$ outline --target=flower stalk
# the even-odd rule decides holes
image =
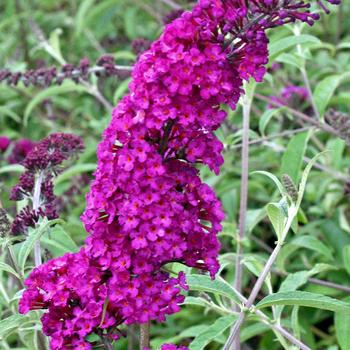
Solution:
[[[37,213],[40,207],[40,202],[41,188],[44,176],[44,172],[43,171],[39,171],[39,173],[35,181],[33,197],[33,210],[36,214]],[[40,239],[40,238],[35,242],[34,249],[34,258],[35,266],[38,266],[42,264],[41,248]]]
[[[299,349],[304,350],[311,350],[308,346],[303,343],[279,324],[272,321],[266,316],[266,314],[259,310],[258,310],[252,305],[250,310],[260,317],[261,321],[267,325],[274,331],[280,335],[281,335],[286,339],[292,344],[298,347]],[[240,301],[245,305],[248,301],[243,295],[236,290],[235,289],[236,294]]]
[[[242,100],[243,110],[242,148],[241,153],[241,186],[240,201],[239,224],[239,228],[237,244],[237,248],[236,263],[235,262],[236,269],[234,285],[235,289],[240,293],[242,289],[242,272],[243,268],[242,264],[243,248],[242,242],[245,236],[248,193],[249,162],[249,129],[250,121],[251,99],[249,96],[245,95]],[[240,348],[240,340],[238,335],[235,340],[234,349],[239,350]],[[239,311],[236,305],[235,311]]]
[[[148,323],[142,324],[140,326],[140,350],[144,350],[146,348],[150,348],[150,322],[146,322]]]
[[[280,239],[277,242],[276,246],[271,254],[253,288],[250,295],[244,305],[244,307],[250,309],[262,287],[267,276],[271,270],[274,263],[282,247],[290,229],[294,219],[298,212],[297,208],[293,205],[289,211],[289,215]],[[224,350],[229,350],[239,333],[240,328],[246,318],[246,314],[242,311],[241,311],[232,329],[229,337],[225,345]]]

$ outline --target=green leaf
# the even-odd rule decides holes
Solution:
[[[35,242],[41,238],[41,237],[46,231],[49,227],[58,223],[62,223],[62,219],[57,219],[49,221],[46,219],[41,222],[41,223],[39,227],[35,229],[29,229],[29,233],[27,238],[26,239],[23,243],[19,251],[18,256],[18,264],[21,271],[23,274],[24,270],[26,261],[29,255],[33,249]]]
[[[288,292],[297,290],[300,287],[307,283],[309,275],[307,271],[301,271],[291,274],[289,274],[282,283],[279,289],[279,292]],[[275,311],[276,315],[276,318],[279,319],[284,307],[282,306],[277,306]]]
[[[276,234],[279,240],[281,238],[285,225],[286,217],[279,203],[268,203],[266,207],[267,214],[272,224]]]
[[[227,316],[223,316],[216,320],[213,324],[206,328],[206,330],[199,334],[191,343],[189,347],[190,350],[201,350],[214,339],[218,336],[222,334],[225,330],[231,326],[238,317],[235,315],[231,315]]]
[[[21,118],[11,109],[5,106],[0,106],[0,115],[5,116],[7,116],[14,120],[15,122],[19,123],[21,122]]]
[[[299,69],[302,67],[303,63],[303,59],[299,56],[297,54],[291,53],[283,53],[277,57],[276,60],[278,62],[284,63],[290,65],[291,65]]]
[[[349,275],[350,275],[350,245],[346,245],[343,249],[342,254],[344,266]]]
[[[284,195],[284,188],[283,186],[277,177],[273,174],[269,172],[265,171],[255,171],[250,173],[253,175],[254,174],[260,174],[265,176],[269,178],[274,182],[277,187],[279,191],[282,196]]]
[[[59,37],[62,35],[63,31],[61,28],[56,28],[51,32],[48,40],[50,44],[51,48],[50,48],[49,52],[57,61],[61,63],[61,64],[65,62],[61,52],[60,43]]]
[[[340,83],[342,79],[342,75],[333,75],[325,78],[320,82],[318,84],[315,89],[313,94],[316,105],[319,112],[322,117],[336,89]]]
[[[270,326],[259,322],[260,323],[255,323],[245,327],[241,330],[240,339],[241,343],[245,342],[250,339],[266,332],[270,330]]]
[[[294,306],[292,310],[291,321],[292,325],[293,333],[297,339],[301,339],[301,331],[299,321],[299,306]]]
[[[307,283],[308,277],[309,276],[308,271],[301,271],[291,274],[289,274],[282,283],[280,287],[279,292],[295,291],[297,289],[306,283]]]
[[[184,305],[189,305],[200,306],[205,308],[210,306],[210,303],[206,300],[202,298],[198,297],[187,296],[184,301],[183,304]]]
[[[1,262],[0,260],[0,270],[5,271],[9,273],[10,273],[15,276],[19,279],[20,279],[20,277],[14,269],[9,265],[4,262]]]
[[[240,303],[235,292],[233,288],[225,281],[219,277],[214,280],[211,280],[210,277],[203,275],[188,275],[187,278],[187,283],[191,291],[192,290],[201,291],[211,293],[218,294],[228,298],[238,303]]]
[[[96,164],[94,163],[86,163],[84,164],[77,164],[69,168],[56,177],[54,181],[56,185],[60,183],[70,179],[74,176],[87,172],[91,172],[95,170],[96,168]]]
[[[30,317],[17,314],[13,315],[1,320],[0,323],[0,339],[3,339],[10,335],[11,333],[20,327],[23,323],[28,321]]]
[[[318,239],[312,236],[301,236],[296,238],[290,243],[296,246],[301,247],[312,250],[319,253],[320,254],[325,256],[328,260],[332,260],[333,258],[331,250],[323,243]]]
[[[289,142],[286,151],[283,153],[281,169],[281,174],[288,174],[295,184],[299,182],[299,173],[301,169],[303,162],[303,158],[305,154],[308,141],[310,136],[310,132],[304,132],[294,136]]]
[[[327,150],[331,151],[332,159],[332,165],[336,170],[340,171],[342,170],[343,156],[344,152],[346,148],[346,141],[339,138],[337,138],[329,141],[326,146]]]
[[[272,118],[283,110],[283,108],[277,108],[275,109],[267,109],[259,119],[259,130],[262,135],[265,136],[265,130],[269,122]]]
[[[339,50],[342,49],[350,49],[350,42],[343,42],[341,43],[337,46],[338,51]]]
[[[90,11],[87,12],[85,21],[85,25],[89,27],[95,23],[98,23],[106,17],[105,15],[106,13],[110,14],[114,12],[116,12],[118,0],[108,0],[106,1],[100,1],[93,6]]]
[[[115,91],[113,99],[113,100],[116,105],[119,101],[127,91],[128,89],[129,84],[131,80],[131,78],[128,78],[118,85],[117,89]]]
[[[280,292],[267,296],[259,302],[256,306],[257,310],[275,305],[290,305],[292,306],[297,305],[307,307],[316,308],[329,311],[345,313],[350,315],[350,304],[330,297],[319,294],[301,291],[294,291],[290,292]]]
[[[246,266],[249,271],[253,273],[257,278],[261,273],[265,264],[265,263],[264,259],[257,255],[247,255],[242,259],[242,263]]]
[[[338,268],[336,266],[322,263],[317,263],[312,269],[308,271],[308,275],[311,276],[316,275],[320,273],[329,271],[334,270],[338,270]]]
[[[114,53],[113,55],[116,61],[117,60],[126,60],[135,61],[136,59],[136,55],[130,51],[125,50],[121,50]]]
[[[138,35],[136,27],[137,19],[138,8],[136,7],[129,7],[125,12],[123,16],[124,22],[124,27],[128,38],[131,40],[135,39]]]
[[[309,35],[302,35],[296,36],[292,35],[281,39],[275,42],[271,43],[269,47],[270,59],[271,62],[280,54],[285,51],[293,47],[293,46],[305,44],[320,44],[321,42],[319,39],[313,36]]]
[[[334,316],[335,320],[335,332],[337,340],[341,348],[341,350],[349,350],[350,348],[350,331],[349,333],[350,325],[350,315],[348,314],[340,313],[336,312]],[[350,297],[346,297],[343,301],[349,303],[350,303]]]
[[[51,253],[55,256],[59,256],[64,254],[68,252],[74,252],[78,250],[78,246],[77,245],[70,236],[64,229],[62,226],[57,225],[53,228],[47,233],[42,236],[41,241],[46,248],[48,248]]]
[[[25,169],[22,165],[18,164],[13,164],[9,165],[6,165],[0,168],[0,174],[8,173],[12,172],[23,173]]]
[[[76,92],[80,93],[84,92],[88,92],[86,87],[80,85],[68,80],[67,80],[60,86],[52,86],[45,89],[38,93],[30,102],[27,106],[24,112],[24,118],[23,122],[25,126],[28,124],[28,120],[32,112],[35,107],[46,99],[58,95],[72,92]]]
[[[302,175],[298,193],[298,199],[296,204],[296,208],[299,208],[304,195],[305,190],[308,177],[311,170],[314,165],[320,156],[326,153],[328,151],[326,151],[318,154],[312,158],[305,168]]]
[[[93,4],[94,4],[95,0],[86,0],[82,1],[77,12],[76,18],[75,21],[75,36],[79,36],[82,32],[84,28],[85,24],[86,15],[88,14],[89,10]]]
[[[246,217],[246,231],[247,233],[251,233],[253,230],[259,223],[261,221],[265,218],[266,215],[265,208],[260,208],[262,209],[251,209],[247,210]],[[236,232],[236,230],[235,230],[231,232]]]

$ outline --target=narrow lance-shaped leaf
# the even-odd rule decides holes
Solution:
[[[294,136],[289,142],[286,150],[283,155],[282,159],[281,172],[283,174],[288,174],[294,183],[298,183],[299,179],[299,173],[301,169],[303,162],[303,158],[305,154],[308,141],[310,136],[310,132],[304,132]]]
[[[19,251],[18,256],[18,263],[22,273],[24,272],[24,269],[26,261],[29,255],[33,249],[35,242],[41,238],[41,237],[46,231],[49,227],[53,225],[58,223],[62,223],[62,219],[57,219],[50,221],[44,220],[41,224],[37,229],[31,229],[29,230],[29,234],[28,236],[22,245]]]
[[[330,100],[336,89],[337,88],[341,81],[341,75],[332,75],[327,77],[320,82],[317,85],[313,94],[316,105],[321,116],[323,116],[323,115]]]
[[[275,109],[270,109],[266,110],[263,114],[259,119],[259,130],[262,135],[265,136],[265,130],[269,122],[272,118],[283,110],[283,108],[277,108]]]
[[[30,116],[34,108],[39,104],[48,98],[51,97],[66,93],[77,92],[81,93],[83,92],[87,92],[87,88],[81,85],[76,84],[71,81],[66,81],[60,86],[52,86],[38,93],[30,102],[27,106],[24,112],[24,118],[23,122],[26,127]]]
[[[346,245],[343,249],[342,255],[343,259],[344,266],[349,275],[350,275],[350,245]]]
[[[268,216],[277,236],[278,239],[280,239],[282,235],[284,229],[286,218],[286,217],[282,209],[279,204],[280,203],[269,203],[266,208]]]
[[[320,40],[317,38],[313,36],[309,35],[302,35],[296,36],[292,35],[294,36],[289,36],[281,39],[270,44],[269,48],[270,56],[270,61],[274,60],[278,55],[287,50],[293,47],[293,46],[305,44],[319,44]]]
[[[226,329],[230,327],[237,318],[237,316],[235,315],[228,315],[230,316],[225,316],[218,319],[210,326],[203,332],[198,335],[192,342],[190,345],[189,349],[192,350],[201,350],[205,348],[205,346],[218,336],[223,333]]]
[[[19,279],[20,279],[20,277],[16,271],[9,265],[4,262],[1,262],[0,260],[0,270],[5,271],[15,276]]]
[[[312,236],[301,236],[294,239],[291,243],[291,244],[318,252],[320,254],[324,255],[328,260],[332,260],[332,253],[330,249],[323,243],[318,239]]]
[[[318,154],[312,158],[305,168],[301,178],[301,181],[299,186],[298,195],[298,199],[296,204],[296,208],[299,208],[305,191],[307,180],[310,172],[312,168],[320,156],[326,153],[328,151],[326,151]]]
[[[350,325],[350,315],[348,314],[340,313],[336,312],[334,316],[335,326],[335,332],[337,340],[341,348],[341,350],[349,350],[350,348],[350,331],[349,333]],[[344,298],[344,302],[350,303],[350,297]]]
[[[187,282],[190,290],[203,291],[220,295],[229,298],[239,304],[239,301],[233,288],[225,281],[219,277],[215,280],[211,280],[208,276],[202,275],[188,275],[187,278]]]
[[[8,336],[14,331],[20,327],[20,326],[25,323],[29,321],[29,317],[17,314],[13,315],[1,320],[0,323],[0,339],[2,338],[3,339]]]
[[[269,172],[265,171],[255,171],[251,173],[252,175],[256,174],[260,174],[265,176],[269,178],[274,182],[280,193],[283,197],[284,191],[284,189],[282,184],[278,178],[273,174]]]
[[[301,291],[293,291],[291,292],[281,292],[269,295],[260,301],[256,306],[257,309],[260,309],[276,305],[290,305],[292,306],[297,305],[306,307],[317,308],[322,310],[326,310],[330,311],[343,313],[350,314],[350,303],[348,303],[320,294],[313,293]]]

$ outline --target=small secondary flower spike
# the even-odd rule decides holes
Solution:
[[[33,146],[22,162],[26,170],[21,176],[18,184],[12,189],[10,198],[16,201],[33,197],[36,178],[41,175],[40,188],[40,206],[38,209],[32,208],[28,205],[22,209],[13,222],[12,229],[12,234],[25,234],[29,227],[34,227],[40,217],[46,217],[49,219],[54,219],[58,217],[56,198],[54,194],[53,181],[53,177],[59,172],[61,163],[84,149],[83,142],[80,137],[71,134],[55,133],[45,138]]]

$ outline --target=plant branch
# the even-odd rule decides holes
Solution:
[[[98,334],[106,350],[114,350],[114,348],[112,344],[108,338],[103,334],[102,330],[100,330],[99,329]]]
[[[348,293],[350,293],[350,288],[349,286],[345,286],[332,282],[319,279],[311,277],[309,277],[308,280],[308,282],[313,284],[322,286],[334,289]],[[277,269],[272,269],[272,272],[280,276],[286,276],[289,274]]]
[[[250,115],[250,111],[251,101],[246,95],[243,99],[243,127],[242,131],[243,135],[242,141],[241,164],[241,184],[240,201],[239,224],[239,233],[237,243],[237,250],[236,261],[235,265],[236,269],[234,286],[236,290],[240,293],[242,289],[242,257],[243,251],[242,240],[244,239],[246,226],[246,216],[247,210],[248,190],[249,164],[249,135]],[[240,350],[240,341],[239,336],[237,336],[234,347],[235,350]]]
[[[294,219],[297,214],[297,210],[294,206],[290,208],[290,212],[285,226],[280,238],[277,243],[275,248],[271,254],[255,284],[248,299],[244,306],[249,309],[251,308],[256,298],[262,287],[265,280],[271,269],[284,243],[286,237],[289,231],[291,226]],[[240,328],[244,321],[246,316],[244,310],[242,310],[239,315],[232,329],[229,337],[224,347],[224,350],[229,350],[231,347],[236,337],[238,336]]]
[[[294,345],[296,345],[299,349],[304,350],[311,350],[310,348],[295,337],[280,325],[271,321],[262,311],[256,309],[254,305],[251,305],[251,311],[253,312],[261,318],[262,322],[266,324],[270,327],[276,332],[280,334],[288,340]],[[248,301],[242,294],[237,291],[235,291],[237,296],[243,304],[247,305]]]
[[[349,179],[349,175],[336,171],[324,165],[319,163],[315,163],[313,168],[315,168],[331,175],[337,180],[346,183],[348,183]],[[286,149],[284,147],[274,143],[267,143],[265,144],[278,152],[284,152]],[[309,163],[311,159],[308,157],[303,157],[303,160],[305,163]]]
[[[326,287],[342,291],[348,293],[350,293],[350,288],[349,286],[345,286],[332,282],[319,279],[311,277],[309,277],[308,280],[309,283]],[[272,254],[273,249],[269,246],[263,241],[258,238],[253,236],[252,239],[253,241],[267,252]],[[273,268],[271,271],[276,274],[280,276],[288,276],[288,273],[281,271],[277,269]]]
[[[175,2],[176,1],[170,0],[161,0],[162,2],[170,7],[174,10],[181,10],[183,7]]]
[[[120,74],[129,73],[133,70],[132,66],[117,65],[101,66],[96,65],[89,68],[85,71],[81,68],[77,67],[67,73],[68,72],[61,72],[55,73],[57,70],[56,66],[45,69],[41,69],[24,72],[19,72],[1,71],[0,82],[6,82],[11,85],[15,85],[21,80],[27,87],[30,84],[46,87],[51,84],[58,84],[66,79],[70,79],[74,81],[81,78],[86,78],[87,76],[99,74],[111,76],[117,76]]]
[[[329,125],[321,122],[303,113],[283,104],[274,100],[270,98],[257,93],[255,93],[255,97],[260,100],[264,101],[276,107],[282,107],[289,112],[294,116],[330,134],[337,137],[342,138],[343,138],[341,134],[335,129]]]
[[[304,128],[300,128],[291,130],[287,130],[283,132],[279,133],[275,133],[275,134],[264,137],[254,140],[249,141],[249,146],[258,144],[263,143],[270,140],[282,137],[288,136],[292,136],[299,133],[310,130],[310,127],[302,127]],[[244,143],[239,143],[241,144],[231,145],[233,146],[229,145],[226,147],[231,150],[233,149],[237,149],[242,148],[243,144]]]
[[[35,181],[33,197],[33,202],[32,200],[33,206],[33,210],[36,214],[37,213],[40,207],[40,200],[42,181],[43,183],[44,172],[40,171]],[[35,241],[34,250],[34,256],[35,266],[38,266],[42,264],[41,250],[40,239],[39,239]]]
[[[39,43],[45,50],[47,52],[54,58],[62,65],[66,66],[67,64],[65,60],[55,51],[45,37],[44,33],[35,21],[31,17],[29,20],[30,26]],[[81,83],[81,84],[87,88],[88,92],[92,95],[109,111],[111,111],[113,107],[111,103],[105,98],[99,90],[97,86],[91,84],[87,81],[83,79],[83,77],[78,75],[75,79]],[[105,62],[107,63],[100,68],[104,68],[107,73],[114,73],[113,68],[114,64],[112,68],[110,62]],[[81,72],[84,73],[83,69],[80,69]],[[72,71],[68,74],[71,75]]]
[[[142,324],[140,326],[140,350],[144,350],[146,348],[150,348],[150,322],[146,322],[148,323]]]
[[[129,325],[127,331],[128,346],[128,350],[134,350],[135,348],[135,343],[137,342],[137,338],[135,334],[135,325]]]

